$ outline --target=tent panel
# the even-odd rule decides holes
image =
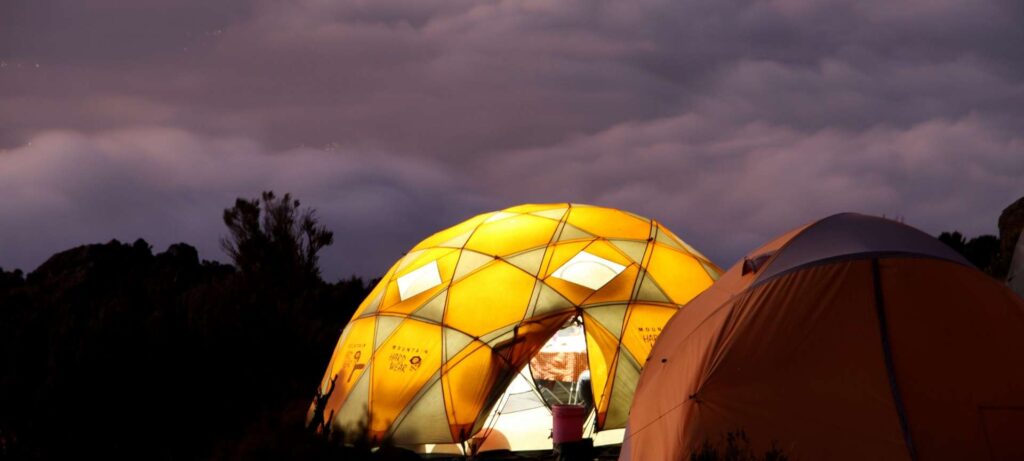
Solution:
[[[585,287],[591,290],[598,290],[609,282],[625,269],[625,266],[593,254],[585,250],[579,253],[562,266],[552,273],[551,277],[571,282]],[[589,248],[595,247],[592,243]]]
[[[563,218],[568,209],[569,208],[557,208],[548,210],[531,212],[531,214],[559,221]]]
[[[466,244],[467,249],[490,255],[504,256],[532,248],[545,246],[550,242],[558,223],[551,220],[531,215],[518,215],[495,222],[486,223],[480,226]],[[508,238],[512,234],[516,238]]]
[[[457,283],[453,284],[449,292],[449,304],[444,316],[446,324],[474,336],[481,336],[499,327],[513,323],[523,318],[536,280],[517,268],[506,263],[499,261]],[[494,287],[501,287],[500,291]]]
[[[668,233],[662,228],[659,225],[656,233],[655,240],[658,244],[664,245],[683,252],[688,252],[681,242],[675,239]]]
[[[709,275],[713,282],[718,280],[720,276],[721,272],[718,268],[709,262],[703,260],[699,260],[701,265]]]
[[[354,431],[358,428],[362,428],[370,424],[369,405],[369,393],[371,378],[370,373],[363,373],[357,379],[349,393],[342,403],[339,398],[339,405],[336,412],[332,409],[327,412],[326,418],[333,418],[330,425],[332,432],[343,435],[347,438],[355,438],[371,434],[361,434]]]
[[[446,327],[443,328],[444,342],[444,360],[448,361],[452,359],[466,347],[475,340],[464,333],[454,329]]]
[[[412,313],[412,316],[421,320],[439,323],[443,323],[444,310],[447,303],[447,289],[437,294],[429,301]]]
[[[659,223],[658,226],[658,233],[663,242],[666,236],[672,241],[676,242],[686,250],[686,252],[695,257],[704,261],[710,262],[710,259],[694,248],[685,241],[681,239],[665,226]],[[722,272],[721,269],[716,268],[714,272]]]
[[[611,384],[614,380],[615,361],[618,350],[618,339],[596,322],[584,315],[584,329],[587,345],[589,367],[591,371],[591,385],[598,421],[598,427],[603,427],[605,416],[610,399]]]
[[[560,268],[567,262],[574,257],[588,245],[591,241],[576,241],[574,242],[558,243],[549,246],[545,256],[545,261],[542,267],[541,278],[546,278]]]
[[[535,318],[557,313],[563,313],[575,308],[574,304],[545,283],[538,281],[535,285],[535,293],[532,298],[531,304],[527,312],[527,318]]]
[[[454,248],[463,248],[473,233],[473,231],[468,231],[462,234],[461,234],[439,244],[438,245],[439,247]]]
[[[566,223],[562,227],[557,236],[557,241],[560,242],[584,239],[593,239],[595,236],[576,227],[570,224]]]
[[[496,383],[505,371],[505,367],[493,353],[491,348],[484,346],[477,341],[472,346],[468,347],[454,358],[443,365],[442,372],[442,381],[445,388],[445,405],[453,439],[458,440],[467,438],[476,432],[472,430],[484,410],[494,402],[488,402]]]
[[[630,408],[642,366],[630,354],[628,350],[620,349],[613,381],[611,388],[611,395],[602,429],[624,428],[627,423]]]
[[[547,248],[543,247],[535,250],[530,250],[511,256],[504,258],[505,261],[521,269],[531,275],[537,276],[544,258]]]
[[[514,217],[519,215],[519,213],[513,213],[506,210],[502,210],[493,213],[484,220],[483,224],[495,222],[509,218]]]
[[[365,371],[372,355],[376,321],[375,317],[353,320],[347,328],[349,331],[338,349],[338,353],[332,360],[328,380],[335,380],[335,388],[334,393],[340,397],[347,395],[350,390]]]
[[[456,254],[458,250],[450,248],[428,248],[408,253],[398,264],[394,276],[398,278],[422,268],[425,265],[437,261],[447,255]]]
[[[399,327],[381,346],[374,354],[372,364],[372,379],[370,396],[372,409],[371,430],[374,434],[383,435],[410,401],[437,370],[441,363],[442,350],[441,343],[442,332],[440,326],[407,318]]]
[[[544,279],[544,282],[575,305],[580,305],[595,291],[584,286],[552,276]]]
[[[571,207],[567,222],[586,231],[606,238],[629,239],[637,240],[646,239],[650,236],[651,223],[619,211],[611,209],[594,207]]]
[[[583,250],[586,252],[618,264],[622,266],[627,266],[633,263],[626,254],[622,252],[615,246],[604,240],[599,239],[594,241]]]
[[[648,242],[646,241],[616,240],[611,240],[610,242],[627,256],[634,262],[638,264],[642,263],[646,250],[647,252]]]
[[[392,435],[395,439],[404,440],[420,440],[432,443],[449,443],[453,442],[446,411],[440,379],[436,379],[433,384],[429,384],[425,392],[410,405],[408,413],[402,417],[396,426]]]
[[[394,301],[398,301],[380,309],[381,313],[396,315],[408,315],[414,312],[420,308],[427,302],[437,296],[440,292],[445,290],[447,284],[440,283],[403,301],[399,299],[394,299]],[[397,283],[393,283],[392,286],[397,286]]]
[[[633,298],[637,301],[644,302],[663,303],[670,304],[674,303],[654,279],[650,275],[648,271],[642,271],[640,275],[640,280],[637,285],[635,294]]]
[[[662,245],[654,245],[651,254],[648,271],[656,280],[660,288],[677,304],[685,304],[711,284],[711,278],[701,264],[694,257]]]
[[[583,305],[599,304],[611,302],[620,302],[624,301],[623,293],[631,293],[636,283],[636,279],[640,271],[638,264],[631,264],[605,285],[598,290],[594,292],[583,301]]]
[[[384,341],[384,340],[390,336],[402,321],[404,317],[391,316],[387,315],[382,315],[375,317],[376,325],[374,337],[374,350],[376,351]]]
[[[670,318],[680,310],[673,307],[666,307],[657,305],[637,303],[630,306],[625,325],[621,338],[622,344],[640,364],[645,363],[653,346]]]
[[[485,265],[494,261],[494,257],[473,251],[466,250],[462,251],[458,260],[457,265],[452,278],[453,282],[458,282]]]
[[[613,336],[617,338],[621,337],[623,325],[627,308],[627,304],[617,304],[613,305],[606,305],[598,307],[590,307],[583,312],[585,316],[598,323],[603,327]]]

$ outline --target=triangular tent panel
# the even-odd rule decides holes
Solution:
[[[637,351],[630,328],[638,324],[660,328],[668,318],[663,312],[674,312],[709,285],[719,272],[711,262],[680,249],[689,248],[656,222],[614,209],[572,204],[524,205],[478,216],[425,239],[394,265],[355,314],[328,367],[318,398],[310,409],[310,418],[324,414],[328,427],[351,433],[353,421],[368,415],[369,435],[377,441],[389,436],[398,444],[459,443],[468,440],[483,427],[487,416],[513,378],[568,319],[594,309],[593,316],[584,316],[585,328],[593,327],[593,339],[601,350],[590,357],[599,429],[622,427],[637,367],[642,365],[647,350]],[[446,430],[417,426],[438,424],[443,407]],[[362,394],[353,394],[356,379],[366,388]],[[607,414],[615,415],[611,424],[605,422]],[[361,399],[358,405],[347,404],[353,398]],[[628,351],[630,363],[618,351]]]
[[[933,237],[898,222],[856,214],[838,214],[797,229],[750,253],[670,320],[658,338],[637,385],[621,460],[688,459],[703,443],[722,443],[727,434],[743,431],[757,455],[775,447],[790,459],[862,460],[1021,459],[1020,438],[1024,424],[1024,301]]]

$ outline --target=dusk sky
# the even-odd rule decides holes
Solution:
[[[354,274],[375,278],[421,238],[473,215],[525,202],[581,202],[624,209],[659,220],[722,267],[782,231],[835,212],[856,211],[899,218],[930,233],[956,229],[971,235],[994,232],[1000,210],[1024,194],[1024,2],[1019,0],[639,1],[510,0],[494,1],[3,0],[0,4],[0,268],[32,270],[52,253],[85,243],[146,238],[157,252],[180,240],[197,246],[201,258],[227,261],[217,241],[226,231],[220,213],[238,197],[257,197],[262,190],[288,191],[316,210],[337,239],[321,256],[327,280]]]

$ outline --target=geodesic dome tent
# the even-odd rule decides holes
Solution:
[[[1024,302],[998,281],[982,273],[937,239],[899,222],[845,212],[789,232],[747,255],[668,323],[653,350],[637,387],[620,460],[687,459],[706,442],[719,443],[727,434],[744,431],[757,455],[774,445],[791,459],[861,460],[866,459],[1024,459],[1020,436],[1024,427]]]
[[[581,314],[585,332],[598,428],[623,427],[637,378],[658,333],[678,308],[710,285],[719,272],[715,266],[657,222],[615,209],[573,204],[523,205],[480,215],[423,240],[392,267],[362,303],[342,333],[320,386],[320,396],[310,409],[310,420],[322,418],[331,429],[352,433],[363,420],[372,439],[391,438],[397,444],[459,443],[479,432],[489,412],[514,377],[566,321]]]

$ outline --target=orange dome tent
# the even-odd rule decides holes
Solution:
[[[718,442],[728,432],[744,431],[758,453],[773,443],[792,459],[864,460],[1024,459],[1020,435],[1024,432],[1024,303],[1001,283],[981,273],[941,242],[915,229],[893,221],[855,214],[838,214],[787,233],[755,251],[725,273],[714,286],[696,298],[666,325],[642,374],[631,411],[621,459],[644,460],[686,459],[703,441]]]
[[[599,428],[624,427],[637,377],[658,332],[678,308],[710,285],[719,272],[715,266],[657,222],[618,210],[576,204],[521,205],[493,213],[482,214],[425,239],[394,265],[366,298],[342,333],[309,414],[312,422],[346,432],[356,431],[364,420],[373,439],[389,437],[397,444],[439,444],[464,442],[481,429],[490,410],[514,377],[567,320],[582,314],[588,350]]]

